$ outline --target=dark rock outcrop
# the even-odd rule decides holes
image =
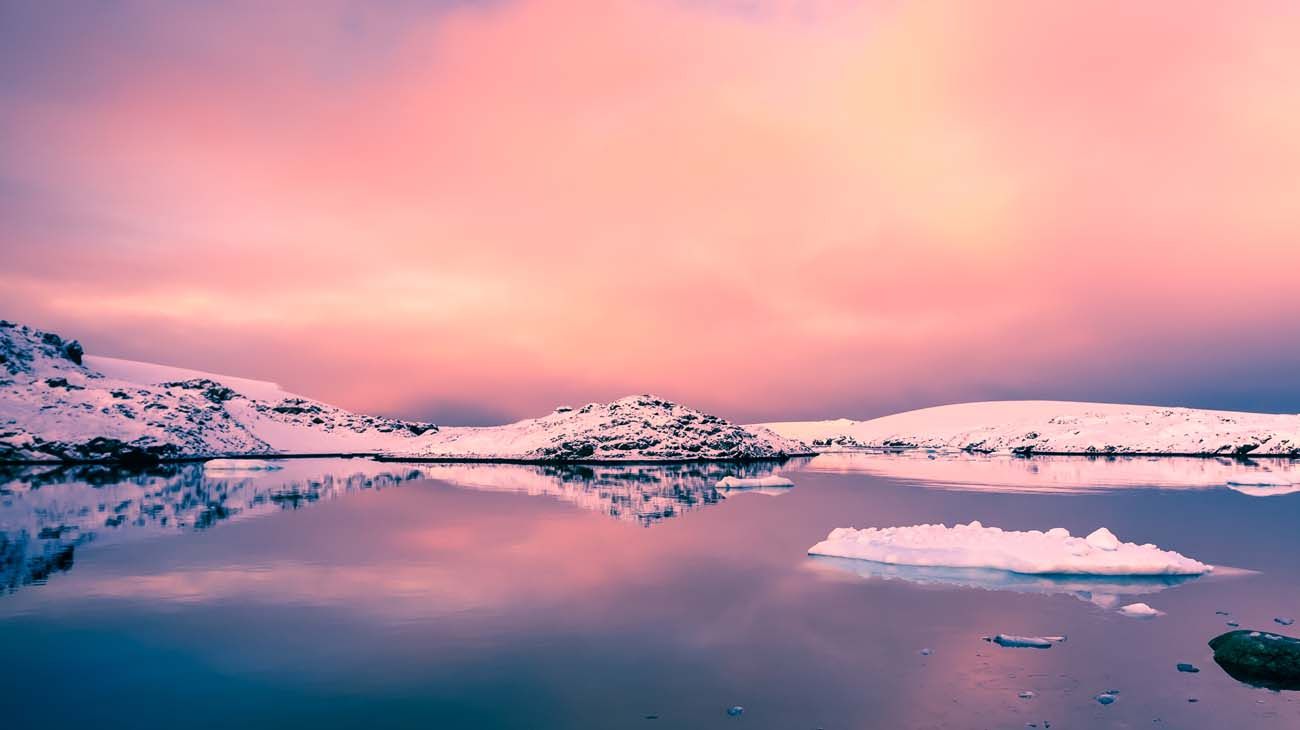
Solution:
[[[1232,677],[1248,684],[1273,689],[1300,690],[1300,640],[1271,632],[1241,629],[1222,634],[1209,641],[1209,645],[1214,651],[1214,660]]]

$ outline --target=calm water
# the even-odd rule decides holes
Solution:
[[[1234,619],[1244,627],[1275,628],[1274,616],[1300,616],[1300,493],[1255,497],[1223,486],[1235,475],[1300,469],[1297,464],[1176,460],[992,459],[854,454],[825,456],[781,468],[798,486],[768,494],[721,493],[710,486],[726,473],[767,473],[771,467],[579,468],[387,464],[358,460],[289,460],[279,472],[221,473],[193,465],[146,474],[28,469],[2,475],[0,491],[0,727],[188,727],[653,728],[1020,728],[1027,727],[1300,728],[1300,693],[1265,691],[1235,682],[1212,662],[1206,642]],[[1006,575],[900,569],[807,557],[805,551],[835,526],[881,526],[974,520],[1011,529],[1065,527],[1080,535],[1106,524],[1124,540],[1155,543],[1209,563],[1257,571],[1181,583],[1008,580]],[[1001,649],[979,638],[996,632],[1069,635],[1049,650]],[[1168,613],[1153,620],[1128,619],[1113,609],[1138,599]],[[1093,695],[1120,689],[1116,703],[1102,707]],[[1193,662],[1200,674],[1177,673],[1177,662]]]

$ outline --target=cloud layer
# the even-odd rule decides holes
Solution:
[[[499,420],[544,412],[557,403],[652,391],[741,419],[866,415],[941,402],[1008,397],[1086,398],[1280,410],[1300,409],[1297,274],[1300,269],[1300,14],[1293,3],[1109,2],[1078,4],[743,3],[599,0],[400,3],[387,9],[340,0],[306,3],[6,4],[0,15],[0,246],[2,315],[80,336],[96,352],[264,377],[340,405],[450,422]]]

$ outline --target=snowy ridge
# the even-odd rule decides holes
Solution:
[[[1243,455],[1300,456],[1300,415],[1283,415],[1150,406],[1050,401],[998,401],[933,407],[865,421],[837,420],[757,424],[788,438],[803,440],[819,451],[840,448],[917,448],[985,453],[1052,454]]]
[[[387,452],[386,456],[409,459],[450,459],[543,462],[609,462],[778,459],[810,452],[804,444],[760,428],[747,428],[652,395],[629,396],[606,404],[592,403],[576,410],[562,407],[547,416],[494,427],[446,427],[431,438]]]
[[[809,549],[809,554],[864,560],[899,565],[962,568],[986,568],[1030,575],[1162,576],[1170,575],[1199,575],[1213,571],[1211,566],[1149,544],[1124,543],[1103,526],[1084,538],[1071,536],[1063,527],[1045,531],[1007,531],[994,527],[986,527],[977,521],[966,525],[927,525],[865,529],[841,528],[833,529],[826,539]]]
[[[85,357],[81,345],[52,334],[0,320],[0,461],[69,461],[172,458],[289,453],[357,453],[397,447],[403,443],[436,432],[436,426],[356,414],[283,391],[275,384],[150,364],[105,358]]]

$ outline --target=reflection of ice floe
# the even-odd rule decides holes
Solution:
[[[939,488],[1009,492],[1048,492],[1077,493],[1115,488],[1154,487],[1170,489],[1221,488],[1224,484],[1266,482],[1300,483],[1300,460],[1284,459],[1197,458],[1121,456],[1117,457],[985,455],[915,451],[896,453],[859,451],[823,453],[808,461],[803,468],[812,471],[843,473],[865,473]]]
[[[1285,486],[1252,486],[1236,485],[1230,484],[1229,488],[1236,492],[1249,496],[1256,497],[1265,497],[1278,496],[1300,492],[1300,484]]]
[[[731,478],[745,483],[765,481],[775,467],[770,463],[734,463],[700,462],[681,464],[602,465],[544,465],[433,463],[420,465],[427,477],[469,489],[512,492],[550,496],[615,518],[649,525],[704,505],[714,504],[726,498],[727,490],[717,487]],[[781,494],[788,489],[772,489]]]
[[[961,568],[989,568],[1023,574],[1055,574],[1121,576],[1168,575],[1197,575],[1210,572],[1214,568],[1172,551],[1163,550],[1151,544],[1123,543],[1103,526],[1085,538],[1071,536],[1063,527],[1045,531],[1010,531],[973,522],[967,525],[923,525],[864,529],[836,528],[826,538],[809,549],[810,554],[906,565]]]
[[[812,556],[812,566],[816,569],[829,571],[839,575],[850,574],[873,580],[896,580],[923,586],[965,588],[1043,595],[1068,595],[1107,609],[1117,607],[1122,596],[1149,595],[1197,579],[1196,575],[1128,576],[1033,575],[986,568],[957,568],[901,565],[838,557]]]

